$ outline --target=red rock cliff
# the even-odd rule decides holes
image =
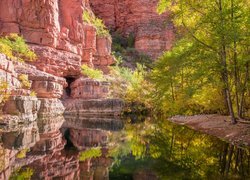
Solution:
[[[105,23],[108,27],[114,31],[119,31],[126,35],[133,33],[135,37],[135,48],[139,51],[147,54],[156,59],[164,51],[170,49],[174,40],[174,28],[170,18],[170,14],[166,13],[162,15],[158,15],[156,11],[158,0],[125,0],[121,1],[117,0],[90,0],[91,7],[94,12],[99,18],[103,19]]]
[[[22,34],[31,47],[35,51],[38,56],[37,60],[34,64],[37,68],[41,70],[57,76],[79,76],[81,64],[86,63],[94,65],[103,69],[112,62],[113,59],[111,55],[111,41],[110,37],[102,38],[97,37],[96,30],[93,26],[83,23],[82,16],[83,11],[88,9],[90,11],[89,3],[88,0],[76,0],[72,1],[66,0],[0,0],[0,34],[15,33]]]

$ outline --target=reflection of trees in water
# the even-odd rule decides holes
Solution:
[[[249,178],[250,176],[250,157],[249,150],[245,150],[240,148],[238,148],[230,144],[224,144],[223,149],[224,150],[220,152],[219,158],[220,168],[221,168],[220,171],[223,176],[229,176],[233,174],[238,174],[242,177]]]
[[[237,177],[250,177],[250,158],[249,149],[245,149],[234,146],[207,135],[201,134],[185,127],[174,125],[168,122],[165,122],[158,125],[154,133],[150,137],[150,146],[151,156],[156,159],[157,165],[155,166],[158,172],[164,177],[175,176],[176,178],[183,177],[198,178],[214,178]]]
[[[142,165],[146,168],[148,167],[155,170],[162,179],[186,179],[208,179],[244,178],[246,179],[250,177],[250,156],[249,149],[236,147],[220,140],[214,137],[203,134],[182,126],[176,125],[167,121],[162,121],[155,125],[151,120],[146,120],[142,123],[127,123],[123,131],[115,135],[111,140],[115,148],[111,149],[110,154],[114,159],[115,166],[113,168],[116,172],[112,173],[113,175],[117,175],[122,172],[121,170],[126,169],[127,172],[133,173],[131,169],[135,169]],[[150,161],[142,161],[146,159]]]

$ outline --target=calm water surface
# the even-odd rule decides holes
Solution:
[[[1,126],[0,137],[1,135],[0,148],[0,179],[66,179],[70,180],[77,179],[93,179],[97,180],[108,179],[137,179],[135,180],[174,179],[250,179],[250,149],[246,147],[237,147],[210,136],[196,132],[185,127],[173,124],[165,120],[157,123],[151,118],[140,119],[134,118],[127,118],[123,120],[116,118],[88,117],[74,118],[58,117],[40,119],[32,124],[24,124],[11,127]]]

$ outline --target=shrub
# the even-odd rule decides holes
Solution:
[[[102,71],[100,70],[95,69],[90,67],[89,66],[84,64],[84,65],[81,66],[82,72],[83,74],[92,79],[100,80],[104,80],[104,76]]]
[[[26,148],[22,150],[16,155],[16,158],[20,159],[25,158],[27,153],[30,149]]]
[[[31,97],[36,97],[37,95],[37,93],[36,92],[32,90],[30,94]]]
[[[87,150],[86,150],[80,153],[80,157],[79,159],[80,161],[84,161],[91,158],[96,158],[101,156],[102,154],[102,152],[100,148],[92,148]]]
[[[151,85],[147,79],[146,80],[147,72],[145,66],[141,64],[137,64],[135,70],[129,69],[130,68],[119,66],[122,62],[122,60],[120,56],[118,59],[117,57],[118,64],[115,66],[110,67],[110,71],[109,80],[112,84],[111,89],[112,93],[111,93],[114,97],[123,99],[128,103],[133,103],[142,104],[148,108],[151,108],[152,103],[151,105],[150,91],[153,90]]]
[[[7,57],[18,60],[19,61],[32,61],[36,59],[36,54],[31,50],[30,50],[28,46],[23,38],[24,37],[19,36],[16,34],[10,34],[9,36],[1,37],[0,40],[0,53],[2,53],[6,55]]]
[[[19,75],[18,79],[21,81],[22,85],[23,88],[30,89],[31,88],[31,84],[29,80],[28,79],[28,75],[22,74],[20,75]]]
[[[9,98],[10,92],[8,86],[9,88],[9,84],[7,82],[0,80],[0,110],[1,108],[1,104],[2,106],[4,102]]]
[[[30,168],[23,169],[19,168],[18,169],[14,171],[9,179],[12,180],[27,180],[31,179],[32,175],[34,174],[34,170]]]
[[[83,16],[83,21],[94,26],[95,27],[97,31],[97,35],[100,36],[108,36],[109,34],[109,32],[104,24],[102,20],[94,16],[94,15],[87,11],[84,11]]]

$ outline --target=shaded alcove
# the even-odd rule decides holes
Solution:
[[[66,94],[69,98],[71,95],[71,88],[70,87],[72,83],[76,80],[76,78],[69,76],[65,76],[67,77],[63,77],[65,78],[68,85],[65,89]]]

